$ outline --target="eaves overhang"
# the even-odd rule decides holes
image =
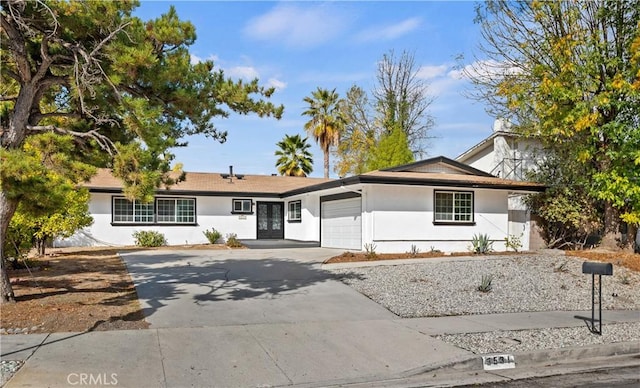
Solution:
[[[246,197],[269,198],[282,198],[282,193],[264,192],[249,192],[239,191],[235,192],[231,191],[209,191],[187,190],[168,190],[156,190],[155,195],[166,196],[186,195],[195,196],[220,197]],[[91,187],[88,192],[100,193],[123,194],[123,190],[116,188],[109,188]]]
[[[282,194],[283,198],[306,193],[359,184],[377,184],[398,185],[421,186],[452,187],[492,189],[526,192],[544,192],[547,188],[545,185],[527,182],[522,183],[517,181],[503,182],[472,182],[462,179],[458,180],[430,178],[429,179],[419,178],[380,176],[360,175],[320,184],[289,191]]]
[[[167,196],[183,195],[215,197],[244,197],[267,198],[285,198],[301,194],[360,184],[371,184],[425,186],[493,189],[528,192],[544,192],[547,187],[537,183],[502,180],[494,177],[479,176],[475,181],[467,175],[460,175],[460,179],[452,179],[450,175],[445,179],[439,179],[437,174],[432,174],[428,177],[412,176],[394,176],[395,172],[378,172],[386,175],[366,174],[320,183],[282,192],[256,191],[216,191],[194,190],[162,189],[156,190],[156,195]],[[122,188],[110,187],[94,187],[88,187],[90,192],[99,193],[123,194]]]

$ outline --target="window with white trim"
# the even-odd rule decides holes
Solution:
[[[154,202],[146,203],[142,203],[138,201],[131,201],[123,197],[114,197],[112,207],[112,217],[113,223],[129,223],[133,224],[137,223],[150,224],[195,224],[196,220],[196,211],[195,198],[156,198]]]
[[[292,201],[288,203],[288,221],[292,222],[296,222],[301,221],[301,200],[297,200],[299,201]]]
[[[434,222],[469,223],[474,222],[474,192],[439,191],[435,191],[434,206]]]
[[[233,199],[232,209],[232,213],[252,213],[252,200],[250,199]]]
[[[195,199],[190,198],[186,199],[180,198],[156,198],[157,212],[157,223],[188,223],[190,224],[195,223]]]
[[[131,201],[125,198],[113,198],[113,215],[112,215],[114,223],[154,223],[154,202],[146,203],[142,203],[138,201]]]

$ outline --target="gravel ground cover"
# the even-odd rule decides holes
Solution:
[[[581,266],[584,259],[561,256],[533,255],[514,255],[486,258],[453,258],[435,261],[427,260],[421,264],[390,265],[332,270],[339,275],[346,275],[342,281],[401,317],[405,318],[516,312],[591,310],[591,276],[582,273]],[[614,265],[614,276],[603,276],[603,309],[640,309],[640,273]],[[493,277],[491,292],[477,291],[483,275]]]
[[[346,275],[342,281],[401,317],[405,318],[518,312],[591,310],[591,276],[583,274],[581,268],[584,258],[546,255],[512,255],[514,256],[454,258],[433,261],[427,260],[419,264],[388,265],[332,270],[339,275]],[[640,322],[603,325],[603,335],[594,335],[584,326],[568,328],[551,328],[511,331],[498,330],[489,332],[439,335],[434,337],[477,354],[484,354],[500,352],[524,352],[545,349],[554,349],[634,341],[640,341]],[[640,309],[640,273],[614,264],[614,276],[603,276],[603,309]],[[482,293],[478,289],[483,276],[493,276],[491,291]]]
[[[0,363],[0,387],[4,385],[17,371],[23,364],[23,361],[15,360],[7,360],[9,361],[2,360]]]
[[[524,352],[542,349],[559,349],[569,347],[574,347],[625,342],[640,341],[640,322],[634,323],[605,324],[602,329],[603,335],[595,335],[589,332],[585,326],[569,328],[550,328],[514,331],[499,331],[476,333],[439,335],[434,337],[477,354],[483,354],[503,352]]]

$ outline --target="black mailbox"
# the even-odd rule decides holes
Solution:
[[[592,274],[592,309],[590,330],[592,333],[602,335],[602,276],[606,275],[610,276],[613,275],[613,266],[611,263],[589,262],[583,262],[582,267],[582,272],[585,274]],[[595,276],[598,275],[598,289],[599,327],[598,331],[595,327],[595,306],[596,302],[595,295]]]
[[[583,262],[582,267],[582,273],[586,274],[603,275],[613,275],[613,265],[610,263],[588,262]]]

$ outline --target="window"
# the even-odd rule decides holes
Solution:
[[[113,223],[154,223],[154,203],[143,203],[136,201],[130,201],[124,198],[113,198]]]
[[[473,212],[473,192],[454,192],[436,191],[434,200],[435,204],[434,221],[445,223],[449,222],[454,223],[474,223]]]
[[[136,201],[129,201],[128,199],[120,197],[113,197],[112,216],[113,223],[135,223],[152,224],[156,223],[187,224],[195,224],[196,220],[195,209],[195,198],[156,198],[155,202],[147,203],[143,203]]]
[[[160,198],[156,200],[157,206],[157,223],[195,223],[195,199],[182,199],[172,198],[168,199],[164,198]]]
[[[250,199],[233,199],[233,202],[232,213],[252,213],[252,200]]]
[[[297,201],[292,201],[288,203],[288,221],[291,222],[297,222],[301,221],[301,201],[299,200]]]

